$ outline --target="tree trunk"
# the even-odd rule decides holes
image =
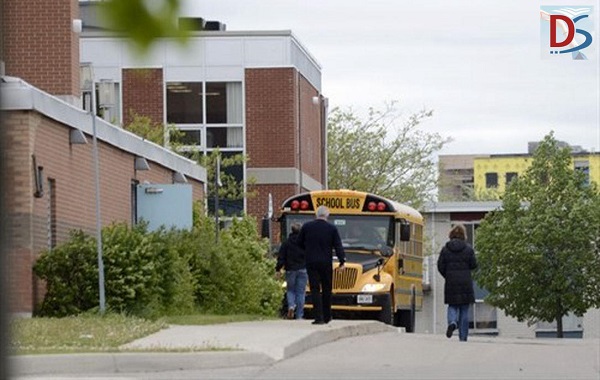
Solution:
[[[564,338],[563,329],[562,311],[562,307],[560,304],[560,300],[557,308],[556,319],[556,323],[557,329],[556,327],[557,338]]]

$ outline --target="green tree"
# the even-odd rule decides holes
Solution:
[[[181,143],[178,141],[183,137],[183,133],[176,127],[172,125],[167,125],[165,135],[165,129],[162,123],[153,122],[153,121],[150,117],[130,112],[131,122],[123,126],[123,129],[127,130],[147,140],[162,146],[167,145],[164,137],[168,137],[168,145],[170,149],[179,153]]]
[[[477,282],[490,292],[485,300],[521,321],[527,321],[531,324],[538,321],[557,322],[557,337],[563,337],[562,317],[570,313],[581,316],[591,307],[600,307],[600,195],[595,183],[588,184],[583,173],[574,170],[569,148],[559,148],[551,132],[543,141],[535,152],[531,166],[522,176],[509,185],[502,199],[502,208],[487,215],[478,229],[476,243],[480,268],[475,276]]]
[[[451,139],[443,138],[438,133],[429,133],[419,129],[421,122],[432,116],[432,111],[424,110],[409,116],[407,120],[401,121],[401,116],[396,101],[386,104],[383,112],[370,107],[366,119],[361,118],[351,109],[343,110],[337,107],[332,110],[328,122],[328,167],[329,173],[328,188],[342,188],[370,192],[410,204],[415,207],[422,205],[436,187],[436,173],[433,154],[441,149]]]

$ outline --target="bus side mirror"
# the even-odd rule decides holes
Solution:
[[[410,241],[410,224],[408,223],[401,223],[400,228],[400,240],[403,241]]]
[[[383,246],[380,251],[382,256],[385,257],[389,257],[393,255],[394,253],[394,252],[392,248],[388,246]],[[378,265],[382,265],[383,262],[383,259],[379,259],[382,261],[381,263],[378,263]]]

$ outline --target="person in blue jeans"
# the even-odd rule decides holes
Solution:
[[[280,273],[281,269],[285,269],[286,289],[286,298],[288,307],[287,316],[288,319],[302,319],[304,315],[305,294],[308,277],[306,267],[304,250],[298,244],[298,236],[302,224],[296,223],[291,226],[291,232],[286,241],[282,243],[279,252],[276,267],[276,272]]]
[[[466,241],[467,238],[465,226],[461,224],[457,224],[449,231],[449,240],[442,249],[437,264],[439,273],[445,278],[444,295],[444,303],[448,304],[447,317],[448,324],[446,335],[450,339],[454,331],[458,328],[460,341],[467,341],[469,326],[469,308],[471,304],[475,302],[473,283],[471,273],[477,266],[474,250]]]

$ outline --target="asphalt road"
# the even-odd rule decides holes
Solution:
[[[410,334],[395,332],[385,332],[344,338],[310,348],[289,358],[253,364],[240,362],[229,367],[184,369],[146,372],[86,373],[23,376],[17,378],[23,380],[94,379],[128,380],[141,379],[155,380],[223,379],[434,379],[579,379],[600,380],[600,339],[507,339],[483,337],[470,337],[467,343],[458,342],[457,338],[448,339],[441,335]]]

